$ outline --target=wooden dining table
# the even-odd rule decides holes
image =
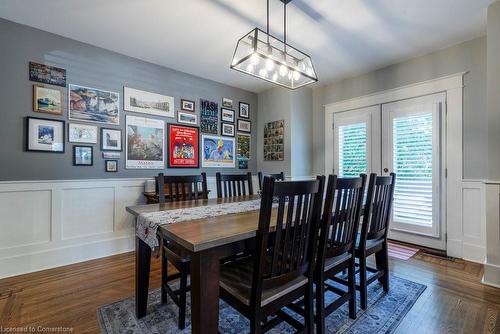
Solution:
[[[258,225],[259,210],[233,214],[229,214],[208,218],[185,221],[169,224],[159,225],[157,233],[160,237],[176,244],[190,254],[191,258],[191,319],[192,333],[218,333],[219,305],[219,289],[220,259],[226,257],[240,253],[255,238]],[[151,254],[151,247],[136,236],[136,284],[135,288],[136,300],[136,317],[141,318],[146,316]],[[258,195],[227,198],[223,199],[213,199],[132,206],[126,207],[127,211],[137,217],[141,214],[161,211],[247,201],[259,199]]]

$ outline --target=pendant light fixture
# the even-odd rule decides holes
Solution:
[[[269,33],[269,0],[267,0],[267,30],[265,32],[258,28],[255,28],[238,40],[230,68],[290,89],[295,89],[318,81],[316,73],[310,56],[287,44],[286,39],[286,5],[293,0],[282,0],[284,8],[284,36],[283,41],[275,37]]]

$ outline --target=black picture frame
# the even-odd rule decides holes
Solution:
[[[25,150],[28,152],[34,152],[53,153],[64,154],[65,152],[65,141],[66,135],[65,131],[66,127],[66,123],[64,120],[60,120],[47,118],[36,117],[28,116],[29,117],[25,117]],[[62,150],[56,151],[49,150],[33,149],[30,148],[30,134],[29,130],[30,120],[40,120],[53,122],[57,122],[62,124]]]
[[[101,151],[121,152],[123,151],[123,131],[122,129],[110,128],[103,127],[101,128],[100,129],[100,147]],[[104,131],[107,130],[112,131],[116,131],[120,132],[120,149],[105,149],[103,144],[104,142]]]
[[[235,111],[234,109],[224,108],[226,107],[221,107],[220,115],[221,121],[221,122],[232,123],[234,124],[235,122]],[[233,113],[232,114],[232,120],[224,120],[223,116],[223,112],[225,111]]]
[[[221,136],[231,137],[235,137],[236,132],[235,125],[234,123],[225,122],[221,122]],[[233,130],[231,134],[224,133],[224,125],[226,125],[231,126]]]
[[[105,160],[105,172],[115,173],[118,172],[118,160]],[[116,165],[116,170],[110,170],[108,167],[108,163],[111,163],[109,162],[114,162]]]
[[[93,146],[87,145],[73,145],[73,166],[93,166]],[[91,152],[91,160],[90,164],[83,164],[77,163],[76,158],[76,154],[77,148],[90,148]]]
[[[180,105],[180,109],[183,111],[191,112],[195,112],[196,110],[196,106],[195,101],[185,99],[181,99]],[[192,103],[192,109],[185,109],[184,106],[184,102],[191,103]]]
[[[167,139],[167,146],[165,151],[166,153],[167,167],[170,168],[193,169],[200,169],[201,152],[200,148],[201,142],[201,132],[200,127],[196,126],[184,125],[182,122],[181,124],[175,123],[167,123],[167,134],[166,132]],[[197,162],[196,166],[177,166],[171,164],[170,159],[171,154],[170,149],[171,139],[170,130],[172,126],[173,126],[196,129],[197,131],[197,148],[198,152],[196,152],[197,158]]]
[[[245,133],[251,133],[251,126],[252,128],[251,121],[249,120],[244,120],[238,119],[237,124],[237,131],[239,131]],[[250,127],[250,129],[248,130],[242,130],[240,127],[240,123],[241,123],[244,122],[249,123]]]
[[[243,102],[239,102],[239,117],[241,118],[250,119],[250,105],[247,103]],[[247,108],[247,115],[242,114],[242,106],[246,106]]]

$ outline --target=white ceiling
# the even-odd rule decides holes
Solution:
[[[265,30],[267,0],[44,0],[1,0],[0,5],[0,17],[88,43],[147,61],[252,91],[258,92],[272,86],[268,83],[231,70],[229,66],[237,40],[256,26]],[[477,37],[485,33],[486,17],[486,7],[494,0],[293,0],[288,6],[288,42],[312,57],[320,81],[315,85],[321,85],[343,78],[361,73]],[[271,32],[282,37],[282,3],[277,0],[271,0]]]

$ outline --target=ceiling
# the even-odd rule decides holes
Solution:
[[[0,17],[84,42],[157,64],[252,91],[259,92],[269,88],[270,84],[229,69],[236,41],[256,26],[265,29],[266,17],[266,0],[28,0],[1,0],[0,5]],[[287,6],[288,36],[289,43],[312,57],[320,81],[315,85],[323,85],[342,78],[362,73],[471,39],[485,33],[486,19],[486,7],[494,0],[294,0]],[[277,0],[271,0],[271,33],[282,37],[282,3]]]

